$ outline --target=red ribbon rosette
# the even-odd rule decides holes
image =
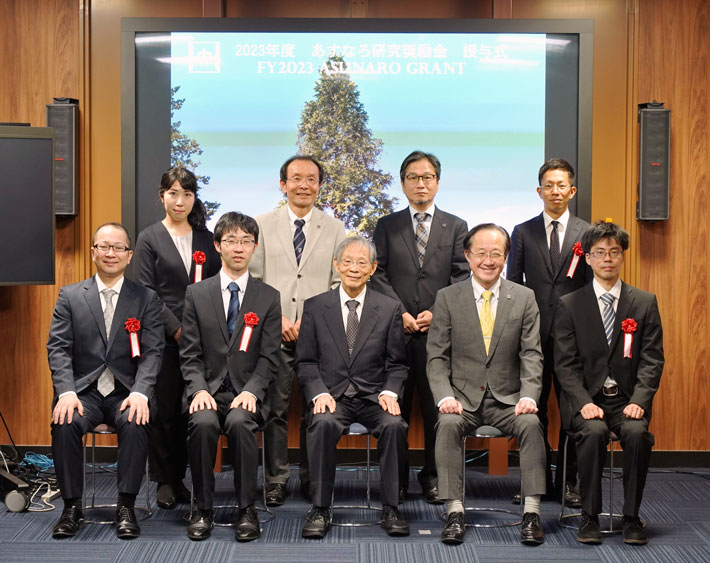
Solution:
[[[579,241],[574,244],[573,249],[573,254],[571,262],[566,275],[567,277],[571,278],[573,277],[579,262],[582,256],[584,256],[584,252],[580,241]]]
[[[135,357],[140,356],[140,347],[138,337],[138,332],[141,328],[141,324],[139,320],[135,318],[130,318],[125,321],[124,325],[125,329],[129,334],[130,343],[131,349],[131,358]]]
[[[195,271],[194,282],[196,283],[202,280],[202,275],[203,265],[206,261],[206,254],[199,250],[197,250],[193,253],[192,258],[195,264]]]
[[[621,324],[621,328],[624,333],[624,358],[631,358],[632,356],[633,333],[636,332],[638,325],[636,321],[631,318],[626,318]]]
[[[245,328],[243,332],[242,337],[238,351],[247,352],[251,336],[253,331],[253,327],[257,326],[259,321],[259,317],[253,312],[249,312],[244,315]]]

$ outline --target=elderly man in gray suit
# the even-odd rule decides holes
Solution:
[[[268,412],[264,434],[266,457],[267,504],[275,507],[284,503],[289,475],[288,444],[288,419],[289,401],[292,385],[295,348],[299,335],[304,301],[337,286],[340,280],[333,266],[337,245],[346,238],[343,223],[314,207],[324,176],[323,166],[313,156],[299,155],[288,159],[280,168],[280,187],[287,200],[287,204],[256,218],[260,233],[257,247],[249,267],[251,275],[278,290],[281,296],[282,320],[282,343],[279,359],[279,370],[267,393],[266,405]],[[305,427],[301,424],[301,462],[299,467],[302,495],[310,499]]]
[[[532,546],[545,541],[539,513],[541,495],[545,494],[545,447],[541,424],[537,416],[537,401],[540,396],[543,358],[540,347],[539,312],[532,290],[500,278],[510,246],[510,240],[506,230],[489,222],[470,229],[464,240],[465,255],[472,272],[472,278],[440,290],[437,295],[427,346],[428,361],[427,374],[439,413],[436,438],[436,458],[440,498],[447,501],[447,521],[441,537],[445,544],[461,544],[465,535],[461,463],[463,437],[482,425],[489,424],[518,439],[525,506],[520,542]]]

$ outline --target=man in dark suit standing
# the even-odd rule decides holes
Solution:
[[[579,467],[582,504],[582,521],[578,533],[578,540],[583,543],[601,543],[598,515],[601,511],[601,479],[610,430],[619,436],[624,452],[623,480],[624,484],[623,529],[624,543],[645,544],[647,539],[638,514],[650,461],[653,436],[648,430],[653,399],[659,385],[664,363],[661,323],[656,296],[621,282],[620,272],[629,243],[629,234],[616,224],[598,221],[582,237],[585,259],[595,275],[592,284],[561,298],[555,326],[555,355],[556,369],[562,388],[561,404],[563,420],[576,434],[577,453],[583,462]]]
[[[365,286],[377,265],[374,245],[363,237],[355,236],[345,240],[337,247],[335,265],[341,280],[341,287],[306,300],[296,355],[296,371],[309,407],[309,425],[307,431],[307,446],[310,465],[313,506],[309,512],[302,533],[305,538],[322,539],[330,528],[330,509],[335,477],[335,454],[338,440],[351,423],[358,422],[367,427],[378,440],[381,477],[380,495],[383,507],[382,526],[390,536],[409,535],[409,527],[397,510],[401,466],[406,454],[406,437],[407,425],[400,415],[399,399],[406,376],[404,338],[398,302]]]
[[[55,394],[52,422],[52,447],[57,477],[65,507],[53,530],[53,538],[74,537],[82,522],[83,465],[82,438],[87,431],[104,422],[116,428],[118,439],[118,496],[115,532],[120,539],[138,538],[140,531],[134,511],[134,503],[144,474],[149,444],[149,399],[159,371],[164,344],[160,307],[156,293],[124,278],[124,273],[132,257],[129,234],[119,223],[109,223],[97,228],[90,253],[98,274],[79,283],[62,288],[54,310],[47,347]]]
[[[545,492],[544,462],[545,456],[542,426],[536,414],[541,387],[542,361],[539,339],[539,313],[532,290],[499,277],[511,246],[507,231],[493,224],[482,224],[471,229],[464,240],[466,256],[472,271],[472,278],[438,291],[427,347],[428,361],[427,373],[439,414],[437,425],[436,459],[441,499],[446,500],[447,521],[440,537],[445,544],[461,544],[465,535],[461,462],[464,437],[480,426],[488,423],[517,438],[520,445],[520,460],[525,508],[521,530],[521,543],[533,545],[543,543],[544,537],[540,519],[540,498]]]
[[[281,328],[281,310],[279,292],[249,275],[248,266],[257,244],[259,229],[254,219],[240,213],[230,212],[221,217],[214,228],[215,247],[222,259],[222,269],[214,277],[187,287],[180,342],[181,369],[186,382],[186,397],[189,402],[188,451],[198,509],[192,514],[187,534],[191,540],[203,540],[209,536],[214,525],[213,497],[215,481],[213,471],[220,433],[226,434],[234,468],[234,484],[240,508],[235,530],[237,541],[252,541],[261,535],[254,504],[257,489],[258,447],[256,433],[264,420],[263,406],[266,390],[277,371]]]
[[[559,383],[554,371],[554,345],[552,328],[560,297],[584,286],[591,278],[591,272],[582,256],[579,241],[590,224],[570,214],[569,203],[576,193],[574,168],[561,158],[553,158],[546,161],[539,170],[537,192],[543,203],[544,208],[541,214],[515,227],[511,239],[512,248],[508,260],[507,279],[530,288],[534,291],[540,314],[540,337],[544,358],[542,391],[540,396],[538,416],[542,422],[547,454],[546,467],[547,490],[557,498],[565,494],[565,503],[569,506],[580,507],[580,499],[576,489],[577,462],[576,451],[571,441],[568,446],[568,483],[562,484],[562,469],[556,472],[553,492],[551,465],[551,451],[548,441],[548,399],[553,383],[559,404]],[[559,436],[559,448],[564,445],[564,429],[561,424]],[[561,452],[557,458],[561,464]]]
[[[402,189],[409,202],[408,208],[381,218],[375,227],[374,240],[377,249],[378,267],[372,278],[371,287],[401,302],[409,371],[402,403],[402,415],[409,424],[414,390],[418,391],[424,426],[424,464],[418,476],[426,502],[439,503],[438,494],[435,455],[435,428],[437,412],[426,375],[426,344],[436,293],[439,289],[468,278],[470,272],[463,254],[463,239],[467,230],[466,222],[434,206],[434,199],[438,191],[441,169],[440,161],[432,154],[416,151],[406,157],[399,169]],[[402,478],[403,493],[408,486],[408,467],[405,463]]]

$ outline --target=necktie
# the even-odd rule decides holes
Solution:
[[[610,293],[603,293],[600,297],[605,306],[602,318],[607,341],[610,346],[611,344],[615,316],[615,312],[613,307],[615,296]]]
[[[357,334],[359,323],[356,310],[359,304],[358,300],[347,300],[346,304],[349,310],[348,312],[346,328],[346,336],[349,356],[351,355],[353,350]],[[350,382],[345,392],[345,396],[351,398],[357,395],[357,388],[354,383]]]
[[[234,282],[232,282],[227,286],[231,293],[227,315],[227,325],[230,339],[237,323],[239,307],[239,286]]]
[[[560,246],[558,229],[559,221],[555,220],[551,222],[552,226],[552,229],[550,237],[550,257],[552,268],[553,273],[557,273],[559,269],[560,263]]]
[[[306,240],[305,235],[303,231],[303,227],[305,224],[305,220],[301,219],[298,219],[294,221],[296,227],[294,234],[293,241],[297,264],[301,265],[300,262],[305,245]]]
[[[105,302],[104,315],[106,334],[108,340],[114,314],[114,306],[112,301],[113,297],[117,292],[111,289],[105,289],[101,292],[104,297]],[[115,388],[114,377],[109,368],[107,366],[100,376],[97,382],[97,389],[101,395],[105,397],[111,393]]]
[[[415,234],[415,238],[418,258],[420,267],[422,268],[428,239],[428,233],[424,225],[424,223],[429,216],[429,213],[415,213],[414,217],[417,223]]]
[[[484,340],[485,349],[487,355],[489,351],[494,324],[494,320],[491,303],[492,292],[488,290],[482,292],[482,296],[484,300],[481,308],[480,321],[481,328]]]

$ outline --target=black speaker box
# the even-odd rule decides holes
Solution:
[[[53,104],[46,105],[47,126],[54,128],[55,134],[54,153],[55,165],[55,214],[73,216],[78,215],[78,164],[79,146],[78,142],[79,122],[79,109],[77,100],[65,98],[55,98]]]
[[[663,108],[663,103],[654,102],[639,105],[638,118],[640,125],[639,170],[639,178],[637,212],[637,221],[651,221],[668,220],[670,216],[669,207],[670,161],[670,110]]]

